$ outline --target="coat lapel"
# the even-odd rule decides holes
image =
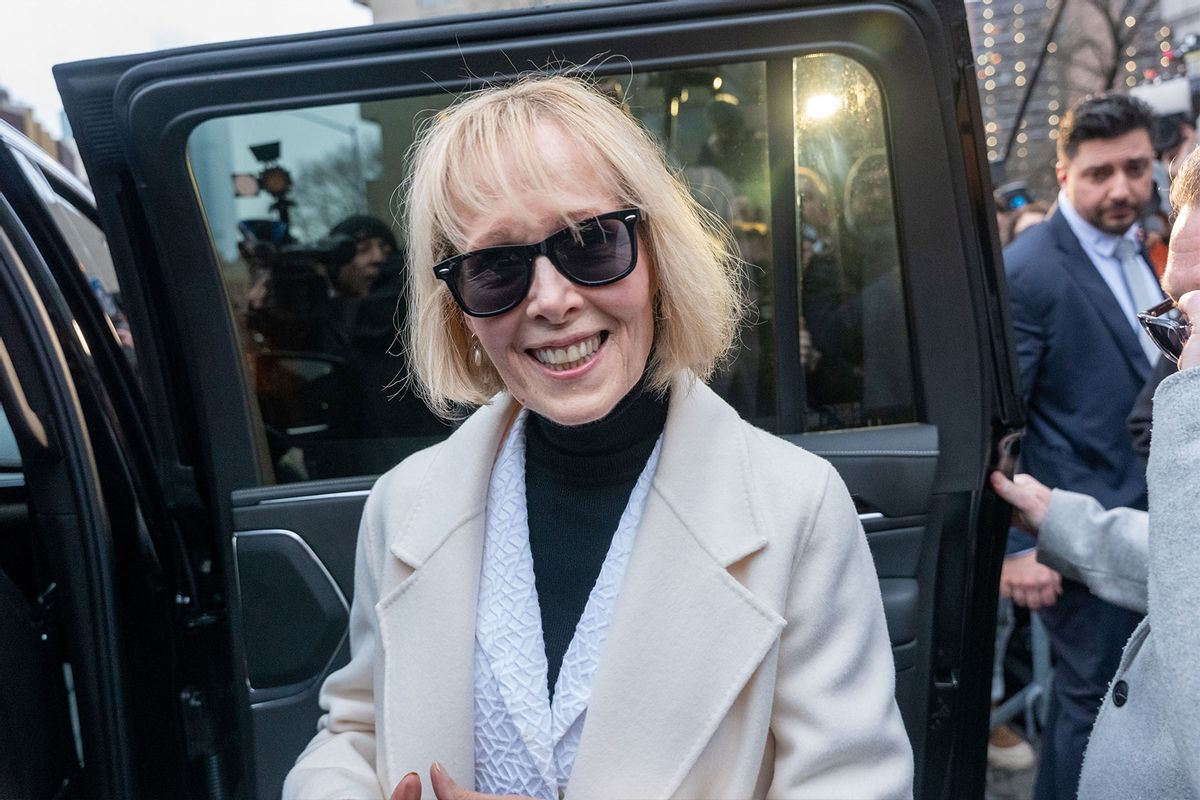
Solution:
[[[1143,381],[1148,380],[1151,367],[1121,307],[1112,292],[1071,229],[1065,217],[1057,210],[1051,219],[1057,243],[1063,258],[1061,262],[1065,270],[1080,287],[1113,336],[1117,347],[1132,368]]]
[[[735,413],[702,384],[675,383],[661,457],[630,559],[593,687],[583,734],[567,793],[571,797],[668,797],[678,786],[749,678],[778,638],[785,620],[731,576],[726,568],[761,549],[766,541],[757,528],[744,431]]]
[[[491,467],[514,406],[507,400],[490,405],[468,419],[439,449],[411,502],[411,509],[394,531],[387,531],[392,562],[383,568],[383,587],[392,587],[376,605],[384,658],[385,718],[383,747],[392,784],[410,770],[421,773],[426,793],[433,796],[427,778],[430,764],[438,760],[458,782],[471,786],[474,775],[473,747],[475,615],[484,532],[484,511]]]

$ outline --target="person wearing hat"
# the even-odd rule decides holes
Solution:
[[[369,294],[383,267],[396,254],[397,246],[394,234],[383,221],[368,215],[353,215],[335,225],[330,232],[330,238],[345,237],[355,240],[356,248],[354,258],[342,264],[327,266],[330,282],[339,297],[362,298]]]

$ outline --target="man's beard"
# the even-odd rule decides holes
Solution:
[[[1117,205],[1109,205],[1095,210],[1087,219],[1090,224],[1106,233],[1120,236],[1127,232],[1139,218],[1138,210],[1141,205],[1129,204],[1121,204]],[[1114,223],[1106,222],[1105,218],[1118,211],[1123,212],[1122,216],[1128,218],[1130,222]]]

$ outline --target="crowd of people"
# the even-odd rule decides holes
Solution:
[[[1144,103],[1124,95],[1110,94],[1086,100],[1068,113],[1059,131],[1056,175],[1060,191],[1050,210],[1028,201],[1000,204],[1015,343],[1027,416],[1019,475],[992,474],[993,487],[1018,511],[1001,574],[1001,597],[1035,613],[1048,632],[1055,661],[1049,705],[1038,748],[1035,798],[1200,797],[1200,750],[1194,713],[1200,706],[1200,645],[1193,622],[1196,524],[1189,510],[1197,487],[1197,375],[1200,353],[1189,339],[1188,312],[1200,313],[1200,273],[1195,253],[1200,239],[1200,155],[1187,156],[1195,144],[1194,128],[1183,120],[1166,127]],[[993,763],[1016,765],[1029,746],[998,730],[989,750]],[[1167,258],[1155,257],[1155,245],[1168,244]],[[1159,202],[1163,188],[1178,216]],[[1030,227],[1022,224],[1028,214],[1044,218]],[[1155,175],[1173,185],[1158,187]]]

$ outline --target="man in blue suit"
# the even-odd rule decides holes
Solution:
[[[1048,485],[1088,494],[1107,507],[1146,508],[1145,470],[1135,454],[1125,420],[1157,357],[1154,345],[1141,330],[1135,315],[1163,298],[1157,280],[1141,252],[1137,222],[1152,193],[1152,112],[1141,101],[1112,93],[1083,102],[1066,116],[1059,130],[1057,176],[1060,188],[1056,209],[1048,220],[1023,234],[1004,252],[1027,421],[1021,468]],[[1140,616],[1108,603],[1035,561],[1034,541],[1017,531],[1012,532],[1001,580],[1001,591],[1020,605],[1040,610],[1057,657],[1047,727],[1043,735],[1035,794],[1037,800],[1074,799],[1087,738],[1124,645]]]

